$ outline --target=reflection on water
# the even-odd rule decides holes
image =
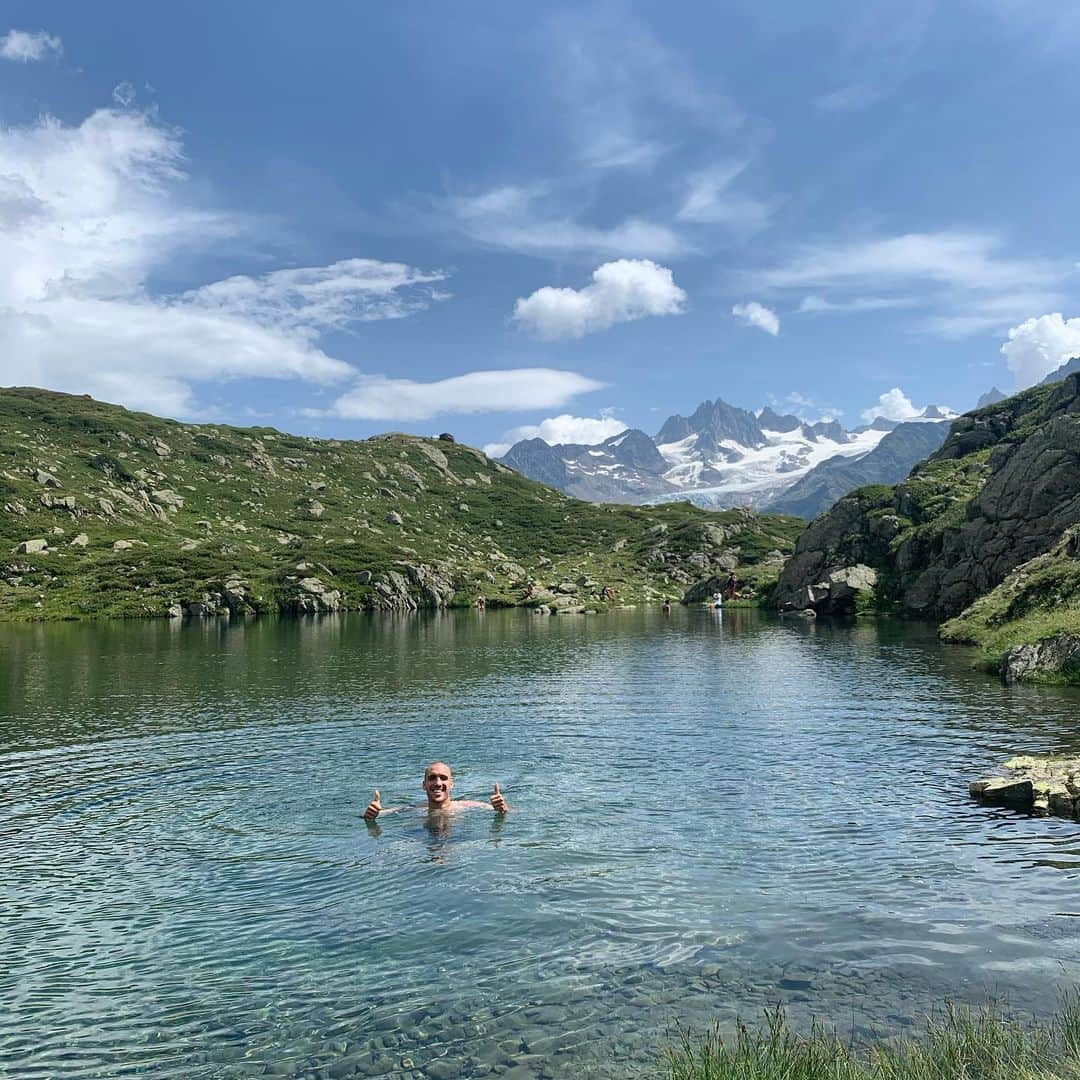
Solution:
[[[1021,1008],[1048,1010],[1080,961],[1077,901],[1080,825],[978,807],[966,799],[966,781],[1016,752],[1080,752],[1076,691],[1007,687],[971,671],[967,653],[938,647],[931,630],[892,622],[782,623],[748,611],[676,610],[548,620],[513,611],[388,618],[0,627],[0,1069],[21,1076],[388,1075],[623,1075],[654,1060],[678,1021],[699,1025],[784,1000],[797,1021],[814,1010],[858,1032],[898,1029],[943,995],[971,1001],[1002,991]],[[498,779],[516,810],[505,818],[480,809],[450,816],[409,809],[366,827],[359,816],[376,786],[387,806],[417,803],[424,764],[437,757],[453,763],[458,797],[485,800]]]

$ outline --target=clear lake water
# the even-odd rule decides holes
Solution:
[[[1004,686],[973,669],[967,651],[938,645],[931,628],[885,620],[840,624],[783,622],[753,611],[677,610],[550,618],[509,611],[309,619],[0,626],[0,1077],[50,1077],[618,1077],[658,1075],[680,1029],[756,1018],[778,1001],[798,1025],[815,1016],[856,1040],[913,1028],[934,1005],[1005,997],[1017,1011],[1046,1015],[1080,974],[1080,823],[983,807],[968,799],[967,784],[1016,753],[1080,752],[1080,692]],[[360,815],[376,787],[385,806],[419,804],[423,766],[436,757],[454,766],[457,798],[487,799],[498,780],[513,811],[460,810],[447,825],[411,808],[367,828]]]

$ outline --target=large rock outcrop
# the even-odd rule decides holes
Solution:
[[[895,487],[862,488],[841,500],[807,529],[781,575],[773,600],[781,608],[801,607],[806,589],[828,579],[830,573],[861,563],[878,571],[877,595],[913,616],[942,620],[955,616],[1021,564],[1053,548],[1068,527],[1080,521],[1080,375],[1075,374],[1058,383],[1034,389],[956,420],[942,449],[914,469],[907,481]]]

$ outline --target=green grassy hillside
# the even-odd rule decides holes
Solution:
[[[470,605],[481,595],[491,604],[544,603],[567,610],[604,608],[603,586],[612,586],[618,604],[677,599],[693,584],[737,560],[742,579],[768,586],[803,525],[798,519],[760,516],[743,510],[712,514],[682,503],[650,508],[582,503],[515,473],[472,448],[449,441],[391,434],[361,441],[319,440],[267,429],[184,424],[69,395],[21,388],[0,390],[0,619],[32,619],[283,611],[294,612]]]

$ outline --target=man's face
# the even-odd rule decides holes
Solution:
[[[450,801],[453,784],[453,777],[449,766],[444,763],[437,762],[430,765],[425,773],[423,788],[427,795],[429,807],[438,807],[446,804]]]

